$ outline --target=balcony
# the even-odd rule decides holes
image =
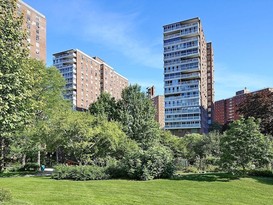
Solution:
[[[177,75],[173,74],[166,74],[164,78],[164,80],[173,79],[189,79],[200,78],[201,76],[199,72],[195,73],[185,74],[175,74]]]
[[[164,35],[164,40],[173,39],[171,38],[180,37],[191,36],[198,35],[199,31],[198,33],[198,26],[194,26],[196,27],[191,27],[181,30],[180,32],[168,35]]]
[[[173,66],[178,65],[182,65],[195,62],[199,62],[198,58],[194,58],[185,60],[180,59],[170,60],[164,61],[164,66],[168,66],[171,65]]]
[[[192,41],[196,41],[197,40],[198,42],[198,37],[195,37],[191,38],[184,38],[186,39],[177,38],[177,40],[172,41],[168,42],[164,42],[164,46],[168,46],[177,44],[182,43],[184,43]]]
[[[168,60],[180,57],[190,56],[194,57],[192,56],[196,57],[199,56],[199,52],[198,47],[194,48],[193,48],[181,51],[176,51],[178,52],[164,54],[164,60]]]
[[[188,72],[199,71],[200,69],[199,65],[197,64],[199,63],[193,63],[189,64],[176,66],[176,71],[175,68],[174,70],[175,66],[171,69],[166,69],[164,73],[167,74],[171,74],[179,72]]]
[[[177,30],[183,28],[191,27],[194,26],[198,26],[198,22],[193,23],[185,24],[177,23],[172,25],[166,26],[164,28],[164,32],[168,32]]]
[[[166,125],[165,123],[165,129],[186,129],[201,128],[201,124],[199,123],[195,123],[193,124],[176,124]]]
[[[196,120],[201,120],[200,116],[194,116],[190,117],[179,117],[165,118],[165,122],[178,122],[178,121],[182,122]]]
[[[56,59],[60,59],[65,57],[66,58],[71,58],[76,57],[76,53],[73,52],[69,53],[65,53],[58,55],[54,56],[55,61]]]
[[[202,111],[198,108],[194,109],[181,108],[183,109],[179,108],[181,109],[174,109],[176,110],[171,109],[167,110],[169,109],[165,109],[165,115],[185,114],[198,114],[196,113],[200,114],[201,112]]]

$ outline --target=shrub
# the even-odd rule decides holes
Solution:
[[[187,167],[183,170],[185,173],[198,173],[198,168],[194,166],[189,166]]]
[[[273,177],[273,172],[270,170],[265,170],[259,169],[261,170],[250,170],[246,173],[250,176],[254,176],[267,177]]]
[[[2,188],[0,188],[0,202],[10,201],[12,198],[11,192],[8,190],[6,190]]]
[[[146,150],[139,150],[135,152],[131,153],[125,157],[121,164],[122,167],[128,178],[142,180],[148,180],[158,178],[169,178],[174,174],[173,156],[172,152],[167,148],[163,146],[156,145]]]
[[[38,171],[40,167],[38,163],[26,163],[23,167],[18,170],[20,171]]]
[[[51,177],[54,179],[59,179],[57,180],[64,179],[68,179],[80,181],[93,180],[109,179],[109,175],[106,172],[106,167],[101,167],[93,165],[91,166],[73,166],[59,165],[54,167],[54,170]]]

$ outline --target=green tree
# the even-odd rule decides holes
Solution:
[[[267,90],[262,92],[252,93],[247,95],[245,100],[240,104],[237,111],[241,114],[246,118],[253,117],[256,119],[261,119],[261,123],[260,125],[262,133],[267,134],[271,134],[269,135],[273,136],[273,92]]]
[[[251,117],[247,119],[242,118],[230,124],[230,129],[226,131],[221,139],[221,145],[220,143],[221,153],[221,163],[224,169],[229,170],[243,169],[244,172],[253,165],[257,167],[261,167],[267,164],[271,161],[272,157],[271,151],[272,147],[269,138],[261,133],[259,129],[259,121],[254,119],[255,118]]]
[[[119,120],[123,126],[123,129],[127,136],[136,141],[145,149],[155,142],[159,140],[160,131],[158,123],[154,119],[155,114],[155,110],[150,99],[144,94],[146,93],[141,92],[141,87],[137,85],[131,85],[122,91],[122,97],[120,101],[118,101],[119,116]]]
[[[196,133],[191,133],[193,134],[188,134],[184,136],[183,140],[185,148],[184,151],[184,155],[187,160],[188,158],[189,163],[192,164],[197,163],[200,170],[202,167],[202,159],[205,158],[206,154],[205,153],[205,145],[204,136]]]
[[[21,129],[31,115],[32,111],[32,107],[29,103],[29,99],[31,96],[31,91],[33,83],[30,71],[27,66],[28,58],[28,51],[26,43],[26,36],[22,28],[23,19],[17,15],[17,1],[13,0],[0,0],[0,77],[0,144],[0,172],[4,165],[4,149],[6,141],[9,137],[13,135],[16,130]]]
[[[108,121],[117,120],[117,105],[114,97],[111,97],[111,95],[109,93],[103,92],[98,98],[96,102],[92,103],[89,108],[90,113],[93,115],[106,118]]]
[[[167,147],[173,151],[174,157],[178,158],[179,157],[184,157],[185,145],[183,139],[176,136],[172,135],[170,131],[162,130],[160,132],[160,144],[165,145],[163,146]]]
[[[20,154],[22,158],[22,163],[24,164],[28,153],[32,150],[37,153],[37,161],[40,165],[40,155],[41,151],[48,152],[55,152],[58,148],[62,141],[58,132],[60,119],[65,117],[65,112],[71,109],[71,105],[67,101],[63,99],[63,90],[65,83],[64,79],[56,68],[52,67],[48,68],[40,61],[33,59],[29,59],[28,67],[32,70],[32,78],[34,83],[32,89],[32,97],[28,99],[35,109],[33,110],[34,114],[31,120],[31,123],[26,124],[23,130],[21,130],[18,132],[11,138],[13,142],[11,142],[13,150],[22,151]]]
[[[112,157],[117,159],[121,159],[127,150],[126,145],[128,145],[130,141],[120,127],[119,123],[113,122],[109,122],[93,116],[88,113],[84,113],[80,112],[70,111],[60,124],[60,130],[63,137],[61,137],[65,139],[63,143],[66,151],[70,157],[74,159],[80,164],[90,164],[100,162],[108,157]]]

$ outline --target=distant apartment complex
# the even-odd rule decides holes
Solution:
[[[239,119],[240,117],[239,113],[237,113],[238,106],[244,101],[247,95],[248,94],[253,93],[251,94],[262,92],[269,91],[273,92],[273,88],[268,88],[260,90],[254,92],[250,92],[245,88],[246,89],[236,92],[236,95],[230,98],[217,101],[214,104],[213,118],[213,122],[216,122],[222,125],[226,124],[226,123],[234,121]]]
[[[128,80],[119,74],[111,67],[98,57],[91,57],[88,55],[77,49],[72,49],[53,54],[53,65],[59,69],[66,81],[66,91],[65,98],[71,100],[73,103],[73,108],[79,110],[84,110],[88,109],[89,105],[97,100],[97,97],[103,92],[107,92],[117,99],[121,98],[121,93],[124,88],[128,86]]]
[[[169,24],[164,26],[164,84],[165,106],[165,129],[170,130],[177,136],[182,136],[187,133],[206,133],[208,130],[208,125],[210,122],[208,116],[208,109],[212,107],[214,94],[213,67],[213,51],[211,43],[206,43],[205,38],[200,19],[196,18]]]
[[[20,0],[19,0],[17,4],[18,12],[19,15],[23,14],[23,29],[26,29],[27,39],[27,40],[30,45],[29,50],[30,48],[30,56],[35,59],[42,60],[45,64],[46,60],[46,20],[45,16],[27,4]]]
[[[155,120],[159,123],[160,127],[160,128],[164,128],[165,124],[165,116],[164,101],[164,97],[163,95],[159,95],[155,96],[155,87],[153,86],[147,88],[147,95],[152,101],[155,108],[156,113],[155,114]]]

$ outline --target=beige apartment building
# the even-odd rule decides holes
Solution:
[[[26,31],[27,36],[27,40],[30,45],[29,44],[30,53],[30,57],[40,60],[42,60],[45,64],[46,60],[46,19],[44,15],[27,4],[20,0],[17,3],[18,10],[18,14],[23,16],[24,21],[23,23],[23,27]]]
[[[73,108],[79,110],[84,110],[88,109],[90,104],[96,101],[99,96],[102,92],[107,92],[117,99],[121,99],[121,93],[124,88],[128,86],[128,80],[124,77],[117,73],[112,67],[107,64],[101,59],[97,57],[92,57],[77,49],[68,50],[53,54],[53,65],[59,69],[66,81],[66,89],[65,98],[70,100],[73,104]]]

